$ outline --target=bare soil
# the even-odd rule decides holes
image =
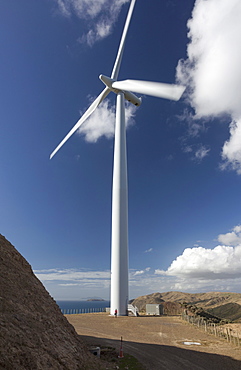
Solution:
[[[206,333],[191,325],[182,321],[178,316],[148,317],[143,316],[137,317],[121,317],[115,318],[104,313],[100,314],[94,314],[66,315],[68,320],[87,345],[106,346],[110,346],[116,348],[118,352],[120,348],[120,340],[123,336],[123,352],[134,356],[148,369],[182,370],[186,369],[199,370],[228,369],[236,370],[241,369],[241,347],[235,347],[226,341],[215,337]],[[200,345],[194,344],[188,345],[183,342],[191,342],[200,343]]]

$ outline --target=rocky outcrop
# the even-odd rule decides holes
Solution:
[[[62,314],[58,306],[34,274],[29,264],[9,242],[0,234],[0,369],[15,370],[31,370],[64,369],[68,370],[87,369],[100,369],[101,366],[98,360],[91,354],[88,351],[73,328]]]

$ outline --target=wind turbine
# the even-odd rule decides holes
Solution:
[[[128,314],[127,310],[128,300],[128,199],[127,176],[126,141],[125,108],[125,99],[136,106],[141,106],[141,98],[137,97],[133,92],[179,101],[186,87],[178,85],[147,81],[131,80],[118,81],[118,77],[128,30],[130,23],[136,0],[132,0],[130,4],[117,55],[113,69],[110,77],[100,75],[99,78],[106,86],[75,125],[50,155],[50,160],[64,144],[94,111],[110,92],[114,92],[117,96],[116,105],[115,141],[114,150],[113,178],[112,193],[112,228],[111,251],[111,316],[117,309],[118,315],[124,316]]]

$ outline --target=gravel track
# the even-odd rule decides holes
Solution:
[[[120,339],[122,335],[124,341],[123,346],[124,353],[128,353],[134,356],[149,370],[165,369],[166,370],[212,370],[216,369],[227,370],[241,370],[241,351],[240,347],[235,347],[225,341],[208,334],[184,322],[178,317],[121,317],[115,318],[104,313],[100,314],[65,315],[70,323],[74,326],[77,333],[81,335],[83,340],[90,345],[111,346],[119,350],[120,346]],[[185,345],[184,342],[198,342],[202,345]]]

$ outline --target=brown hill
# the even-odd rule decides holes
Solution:
[[[132,305],[137,306],[140,312],[141,311],[145,311],[146,307],[146,304],[160,304],[164,302],[164,299],[161,298],[161,294],[159,293],[152,293],[154,294],[144,295],[146,296],[141,296],[131,301]]]
[[[155,293],[139,297],[133,300],[132,304],[138,307],[140,311],[145,310],[145,305],[148,303],[159,304],[163,302],[171,302],[182,303],[184,302],[201,307],[206,311],[211,313],[221,318],[232,320],[239,321],[241,321],[241,293],[219,292],[197,293],[193,294],[174,291],[174,292]]]
[[[204,309],[204,307],[213,307],[232,302],[233,303],[237,303],[241,305],[241,293],[219,292],[196,293],[194,294],[190,293],[186,293],[174,291],[175,292],[171,292],[159,293],[164,301],[172,301],[181,302],[186,301],[186,302],[198,305],[202,305]]]
[[[31,267],[28,263],[8,241],[0,234],[0,369],[13,370],[31,370],[64,369],[68,370],[87,369],[97,369],[101,368],[99,362],[93,355],[89,353],[77,334],[66,318],[62,315],[58,306],[33,273]]]
[[[152,293],[154,294],[144,295],[146,296],[141,296],[131,301],[131,303],[135,306],[137,306],[140,312],[145,312],[146,308],[146,304],[162,304],[165,313],[170,313],[175,310],[175,311],[180,310],[180,305],[177,303],[173,301],[172,302],[164,300],[161,293]]]

